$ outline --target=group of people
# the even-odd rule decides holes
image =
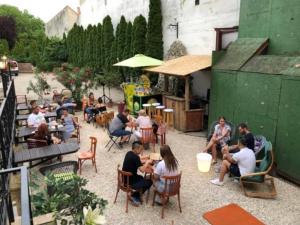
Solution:
[[[117,116],[113,119],[109,125],[109,130],[112,135],[117,137],[121,137],[121,139],[119,143],[118,143],[120,147],[122,147],[124,143],[128,141],[130,137],[130,135],[134,134],[136,140],[140,140],[142,138],[142,134],[141,129],[144,128],[152,128],[155,135],[158,128],[157,124],[152,122],[150,118],[146,113],[145,110],[140,110],[138,114],[138,116],[136,120],[129,116],[130,110],[126,109],[121,113],[117,114]],[[126,126],[130,128],[130,130],[126,130]],[[134,128],[134,132],[130,131]]]
[[[225,117],[221,116],[218,121],[218,124],[215,126],[213,134],[209,142],[202,152],[212,151],[212,162],[213,164],[217,163],[217,148],[218,144],[221,149],[223,159],[220,167],[216,168],[216,172],[220,174],[219,178],[212,179],[210,183],[221,186],[224,184],[224,178],[226,173],[230,172],[234,177],[238,177],[254,172],[256,165],[256,159],[254,151],[255,144],[255,140],[253,135],[248,128],[247,124],[243,123],[239,124],[238,128],[240,136],[238,142],[238,144],[229,146],[228,143],[230,139],[231,128],[226,122]]]
[[[139,206],[141,203],[141,198],[140,194],[148,190],[153,184],[158,192],[163,192],[165,185],[165,181],[164,176],[173,176],[178,175],[178,162],[176,158],[168,145],[163,145],[160,149],[160,153],[162,160],[155,165],[153,160],[152,160],[147,157],[142,156],[143,149],[144,149],[142,144],[139,140],[132,143],[132,150],[126,153],[123,164],[122,170],[131,173],[132,175],[129,180],[129,184],[131,185],[132,189],[137,190],[130,197],[132,202],[135,206]],[[146,178],[138,174],[138,171],[144,173],[148,171],[153,171],[153,179]],[[155,202],[160,205],[161,204],[161,200],[159,196],[156,197]]]
[[[83,104],[87,104],[85,106],[84,111],[87,115],[87,122],[90,123],[94,116],[100,113],[106,112],[107,111],[107,107],[106,106],[103,102],[102,98],[100,96],[97,100],[97,103],[96,101],[93,92],[90,92],[86,103]]]

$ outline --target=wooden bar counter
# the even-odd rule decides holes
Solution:
[[[181,98],[173,96],[163,96],[163,104],[167,107],[165,108],[170,108],[174,110],[174,128],[181,131],[185,132],[190,131],[196,131],[203,130],[203,123],[204,109],[196,109],[186,110],[186,102],[185,98]]]

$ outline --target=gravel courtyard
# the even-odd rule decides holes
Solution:
[[[117,203],[113,204],[117,185],[116,174],[116,169],[118,164],[122,164],[125,154],[130,149],[130,145],[125,145],[121,151],[113,147],[109,153],[104,147],[108,141],[108,137],[106,133],[102,128],[96,127],[83,121],[83,113],[77,113],[80,118],[81,130],[81,136],[80,151],[89,149],[89,136],[95,136],[98,140],[97,151],[96,156],[98,173],[96,173],[90,162],[86,162],[83,166],[82,171],[82,177],[89,179],[88,188],[109,202],[105,214],[107,220],[107,224],[112,225],[122,224],[123,225],[171,225],[173,220],[175,225],[193,225],[208,224],[208,222],[202,217],[203,213],[230,203],[236,203],[266,224],[275,225],[295,225],[300,223],[300,191],[299,187],[282,179],[275,179],[275,183],[278,195],[275,200],[258,199],[246,197],[241,191],[239,184],[233,182],[228,177],[223,187],[211,185],[208,181],[216,176],[213,168],[207,173],[200,173],[197,168],[196,155],[206,144],[206,139],[201,137],[194,137],[175,130],[168,131],[166,140],[177,158],[182,172],[181,196],[182,210],[182,214],[178,211],[177,198],[171,198],[165,210],[165,219],[161,219],[161,208],[156,205],[151,207],[151,201],[139,207],[129,206],[128,215],[125,211],[125,194],[120,192],[118,198]],[[17,94],[26,94],[26,89],[29,81],[34,78],[32,74],[20,74],[15,80],[16,90]],[[64,87],[56,81],[54,75],[48,75],[47,79],[52,88],[60,90]],[[122,100],[122,92],[114,88],[111,93],[114,103]],[[77,160],[76,154],[63,157],[63,160]],[[102,96],[102,88],[97,90],[93,90],[96,97]],[[31,92],[28,96],[29,100],[36,98]],[[152,200],[152,190],[149,198]],[[51,98],[48,94],[45,98]],[[156,146],[157,151],[160,146]]]

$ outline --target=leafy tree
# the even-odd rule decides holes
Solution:
[[[100,23],[99,22],[96,28],[96,60],[95,67],[97,71],[100,71],[103,65],[104,65],[103,50],[103,39],[102,24]]]
[[[127,24],[124,16],[122,14],[119,25],[119,30],[117,34],[116,32],[117,46],[117,57],[118,61],[120,61],[124,59],[123,56],[124,49],[126,44],[126,34]]]
[[[146,39],[146,55],[159,59],[163,59],[163,55],[162,24],[161,1],[161,0],[150,0],[149,9],[148,23]]]
[[[133,31],[132,44],[133,55],[138,54],[143,54],[145,51],[145,41],[147,29],[147,25],[146,20],[141,14],[134,19],[133,28],[132,33]]]
[[[123,52],[123,57],[121,58],[126,59],[132,56],[131,51],[132,39],[131,41],[132,35],[132,23],[130,22],[128,22],[126,29],[125,46]]]
[[[9,51],[9,47],[8,43],[6,39],[0,39],[0,55],[8,55]]]
[[[111,68],[111,64],[110,62],[112,45],[114,40],[114,34],[113,27],[110,16],[106,16],[103,20],[103,31],[102,29],[103,35],[102,39],[103,47],[103,65],[105,69],[109,69]]]
[[[10,16],[0,16],[0,39],[6,39],[8,43],[9,49],[11,49],[14,47],[16,39],[16,23],[14,18]]]

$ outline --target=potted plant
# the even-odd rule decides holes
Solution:
[[[34,176],[32,180],[34,180],[31,184],[33,191],[32,198],[33,212],[33,216],[37,216],[53,212],[56,221],[60,221],[60,224],[65,225],[75,224],[76,225],[84,224],[91,225],[102,224],[106,221],[103,215],[103,211],[107,205],[107,201],[99,197],[94,193],[84,188],[87,184],[87,180],[73,173],[68,179],[60,178],[54,175],[50,174],[43,180]],[[41,187],[43,182],[47,188]],[[82,221],[88,221],[85,223]]]
[[[39,71],[37,70],[35,70],[35,74],[34,77],[36,81],[36,82],[33,83],[32,81],[29,82],[29,86],[27,88],[27,94],[31,91],[33,91],[38,97],[38,99],[41,103],[43,100],[43,95],[45,94],[49,94],[50,89],[50,85],[48,84],[44,73],[39,73]]]

